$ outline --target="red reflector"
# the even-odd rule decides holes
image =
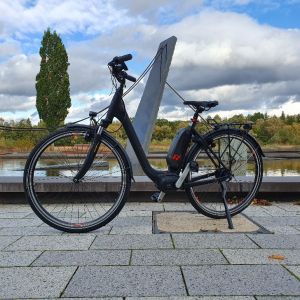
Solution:
[[[172,157],[173,160],[178,161],[180,160],[181,156],[182,155],[176,154],[175,153]]]
[[[81,223],[77,223],[73,224],[73,227],[76,228],[82,228],[83,226],[83,224]]]

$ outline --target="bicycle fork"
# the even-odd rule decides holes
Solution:
[[[74,176],[73,181],[73,182],[78,183],[85,175],[92,165],[101,143],[101,140],[100,140],[103,129],[103,127],[99,126],[93,142],[91,146],[88,151],[87,155],[84,161],[77,174]]]

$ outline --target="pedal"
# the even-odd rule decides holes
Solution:
[[[151,195],[150,199],[155,202],[160,202],[162,201],[165,194],[164,192],[155,192],[155,193]]]
[[[198,172],[199,170],[199,166],[197,162],[195,161],[191,161],[190,164],[190,170],[193,172]]]

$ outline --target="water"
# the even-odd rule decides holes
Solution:
[[[272,160],[268,159],[264,159],[264,176],[300,176],[300,159],[276,159]],[[23,169],[27,159],[0,159],[0,176],[23,176]],[[165,159],[150,159],[150,163],[157,169],[167,169],[167,167]]]

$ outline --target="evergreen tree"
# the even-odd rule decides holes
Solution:
[[[69,76],[67,72],[67,69],[69,65],[67,53],[61,39],[54,30],[52,34],[49,28],[45,32],[41,43],[42,45],[39,52],[41,57],[40,70],[36,77],[36,90],[37,94],[36,99],[36,106],[40,118],[45,124],[47,128],[51,131],[63,124],[71,104],[69,82]]]
[[[286,117],[284,111],[282,111],[280,118],[282,121],[285,121]]]

